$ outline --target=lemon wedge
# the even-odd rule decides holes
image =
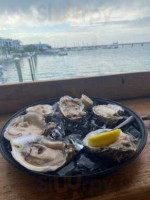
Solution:
[[[90,146],[95,147],[105,147],[110,145],[115,142],[116,142],[116,141],[118,138],[121,132],[121,129],[117,129],[115,130],[103,133],[101,133],[97,135],[91,136],[88,138],[88,142]]]

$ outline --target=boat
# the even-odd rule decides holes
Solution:
[[[114,43],[110,45],[105,45],[101,48],[104,49],[118,49],[119,47],[119,45],[117,41],[116,43]]]
[[[59,51],[58,54],[60,56],[64,56],[68,55],[68,52],[64,51]]]
[[[115,49],[119,48],[118,42],[112,44],[112,48]]]

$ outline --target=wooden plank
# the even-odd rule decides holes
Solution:
[[[30,104],[40,100],[51,98],[60,97],[64,95],[68,95],[79,96],[83,93],[90,96],[105,98],[114,99],[123,99],[150,96],[150,72],[145,72],[141,73],[121,74],[116,75],[102,76],[85,78],[81,78],[64,80],[58,80],[24,83],[20,84],[4,85],[0,86],[0,114],[14,112],[19,109]]]
[[[145,148],[139,157],[127,166],[119,171],[111,175],[102,178],[98,178],[94,180],[88,180],[82,183],[78,180],[77,184],[72,185],[70,181],[65,180],[65,185],[62,185],[57,182],[57,179],[55,179],[54,183],[48,182],[42,179],[30,176],[16,169],[4,160],[0,154],[0,200],[13,200],[11,199],[20,200],[28,200],[26,199],[35,200],[47,200],[51,199],[56,200],[62,199],[70,200],[79,199],[96,200],[100,199],[107,200],[145,200],[150,199],[150,137],[148,137],[148,141]],[[120,102],[128,106],[141,115],[150,114],[150,98],[143,99],[126,101]],[[7,118],[11,115],[2,115],[0,118],[0,128]]]

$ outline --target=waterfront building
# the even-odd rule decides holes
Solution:
[[[0,48],[3,47],[7,49],[20,49],[21,48],[20,41],[19,40],[15,40],[11,39],[0,38]]]

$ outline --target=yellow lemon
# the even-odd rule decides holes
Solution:
[[[111,131],[103,133],[102,133],[92,136],[89,137],[88,140],[89,145],[93,147],[106,147],[110,145],[116,141],[117,141],[118,138],[121,132],[121,129],[118,129]]]

